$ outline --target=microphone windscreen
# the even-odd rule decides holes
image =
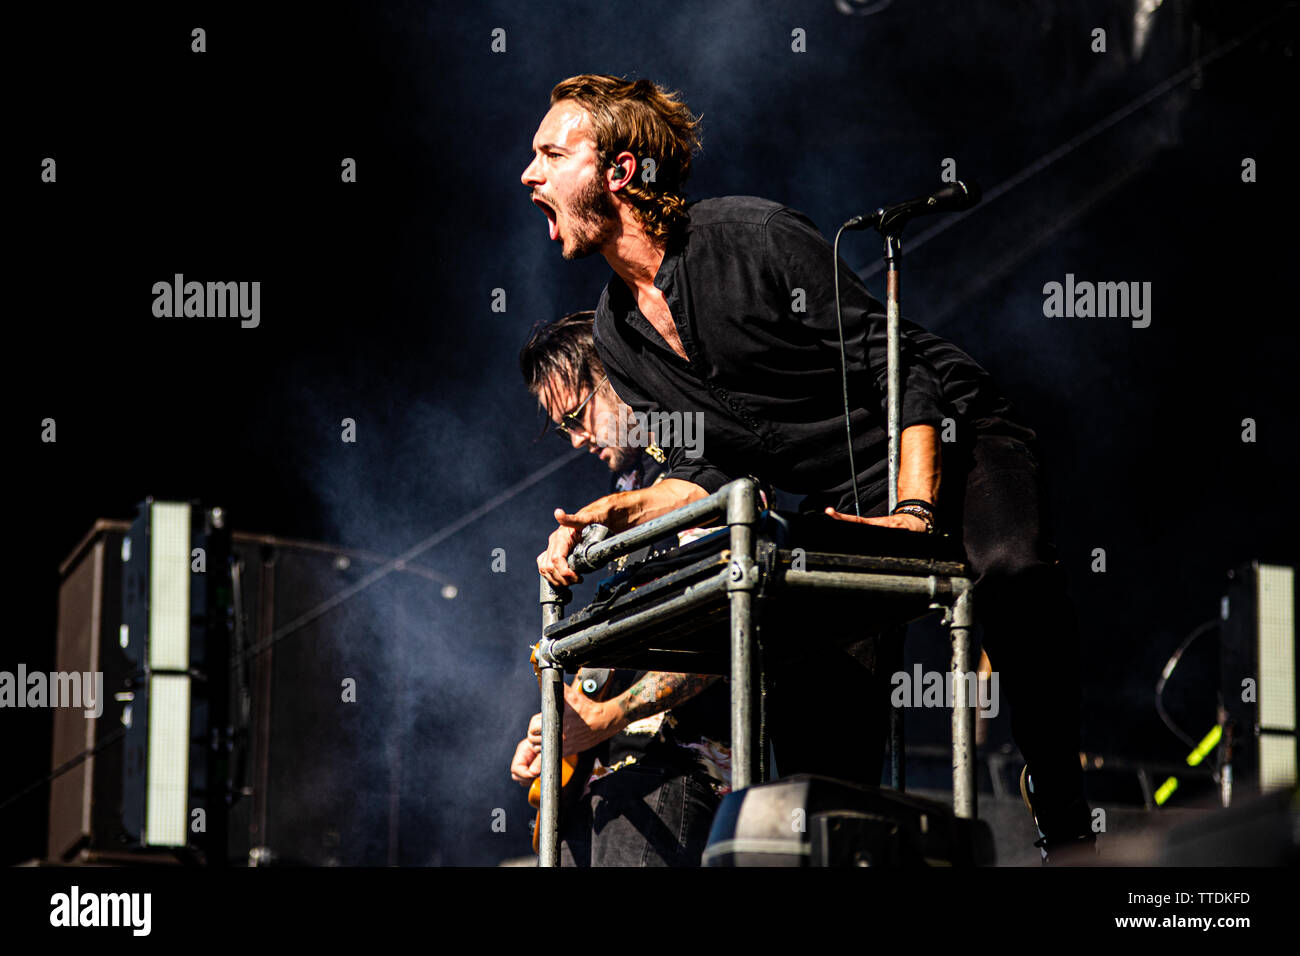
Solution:
[[[971,208],[977,204],[980,200],[982,193],[978,185],[973,181],[958,181],[945,185],[930,196],[928,200],[931,212],[960,211]]]

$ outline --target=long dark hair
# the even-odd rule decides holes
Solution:
[[[551,395],[542,396],[556,382],[561,383],[575,395],[595,385],[605,374],[595,349],[593,335],[594,311],[584,310],[535,325],[520,353],[520,369],[529,392],[540,400]],[[544,432],[551,422],[545,415]]]

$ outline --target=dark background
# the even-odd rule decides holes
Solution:
[[[583,3],[173,5],[151,9],[47,4],[12,15],[11,44],[25,59],[11,92],[9,317],[8,620],[0,669],[52,670],[59,563],[98,517],[129,518],[144,496],[196,498],[227,507],[234,528],[399,554],[566,453],[553,438],[537,441],[538,416],[518,377],[517,352],[532,323],[593,305],[610,271],[601,259],[564,263],[518,178],[554,82],[581,71],[643,76],[680,90],[705,127],[689,195],[760,194],[807,212],[828,236],[849,216],[935,188],[945,156],[986,188],[986,202],[933,237],[914,224],[904,244],[903,314],[972,353],[1041,435],[1061,551],[1082,618],[1087,751],[1174,762],[1187,750],[1157,719],[1150,694],[1164,661],[1187,633],[1216,613],[1226,570],[1254,558],[1294,564],[1294,302],[1294,167],[1295,9],[1271,2],[1163,3],[1139,47],[1132,2],[890,3]],[[608,476],[592,462],[575,460],[447,538],[417,560],[459,587],[455,600],[425,594],[428,618],[391,627],[382,588],[356,597],[347,620],[366,620],[366,687],[356,707],[359,739],[405,752],[400,863],[489,863],[525,852],[527,809],[506,765],[536,703],[526,650],[537,628],[535,562],[556,505],[572,510],[605,491]],[[237,320],[154,319],[151,286],[179,272],[199,281],[262,281],[262,325],[242,330]],[[1078,280],[1152,282],[1153,322],[1043,317],[1043,283]],[[49,711],[0,713],[0,800],[49,771]],[[1169,711],[1197,739],[1214,723],[1214,642],[1196,644],[1166,692]],[[44,791],[0,810],[0,864],[44,853]],[[883,299],[876,241],[855,236],[842,253]],[[908,658],[943,667],[942,641],[922,626]],[[381,702],[399,672],[405,677],[403,719]],[[343,786],[346,775],[323,766],[312,786]],[[337,679],[295,689],[337,700]],[[340,183],[341,158],[357,159],[358,183]],[[190,53],[192,27],[207,29],[207,53]],[[45,156],[57,159],[58,183],[39,182]],[[357,444],[340,442],[342,418],[357,420]],[[1258,183],[1241,182],[1242,158],[1258,161]],[[1089,51],[1095,27],[1107,30],[1108,53]],[[57,420],[57,443],[40,442],[42,419]],[[792,29],[806,30],[807,53],[791,52]],[[1257,421],[1257,442],[1242,443],[1243,418]],[[506,53],[490,51],[495,27],[506,29]],[[1107,573],[1090,571],[1096,547],[1106,549]],[[493,809],[506,809],[506,833],[490,830]],[[491,572],[493,549],[506,551],[506,573]],[[491,311],[495,288],[506,290],[507,311]]]

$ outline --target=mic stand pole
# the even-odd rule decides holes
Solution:
[[[900,367],[901,352],[899,322],[899,261],[901,257],[901,242],[899,236],[882,230],[887,268],[886,308],[887,372],[888,493],[888,505],[891,515],[898,502],[898,476],[901,438]],[[902,793],[906,787],[903,714],[900,708],[891,708],[889,727],[890,773],[892,787]],[[891,644],[896,640],[900,653],[905,636],[905,628],[896,628],[893,633],[882,635],[878,640]]]
[[[900,397],[900,355],[899,262],[901,258],[901,244],[899,236],[882,230],[885,242],[885,261],[887,265],[887,412],[888,447],[888,504],[891,515],[898,502],[898,476],[901,438],[900,431],[901,416]]]

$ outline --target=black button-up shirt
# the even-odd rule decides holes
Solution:
[[[807,217],[774,201],[742,196],[702,200],[689,206],[689,223],[671,233],[655,282],[669,308],[689,361],[678,356],[638,309],[633,293],[616,274],[600,296],[595,323],[595,346],[618,395],[638,413],[702,413],[702,438],[693,458],[679,435],[660,434],[674,478],[688,480],[711,492],[738,476],[755,475],[786,491],[809,495],[805,508],[832,504],[851,512],[852,500],[830,246]],[[954,345],[901,320],[901,428],[955,419],[958,432],[1006,429],[1032,439],[1034,433],[1012,423],[1011,408],[983,369]],[[839,272],[855,462],[863,510],[887,498],[886,311],[841,258]]]
[[[714,751],[717,745],[730,747],[730,692],[727,683],[718,681],[673,708],[655,733],[646,732],[644,723],[633,727],[636,733],[622,731],[597,747],[597,755],[606,768],[638,762],[643,768],[666,769],[671,773],[686,772],[708,777],[708,769],[701,765],[699,758]],[[643,453],[630,469],[611,477],[611,493],[652,486],[669,469]],[[647,675],[647,671],[614,670],[606,699],[625,691]],[[627,557],[632,562],[655,548],[674,547],[678,536],[670,534],[653,545]]]

